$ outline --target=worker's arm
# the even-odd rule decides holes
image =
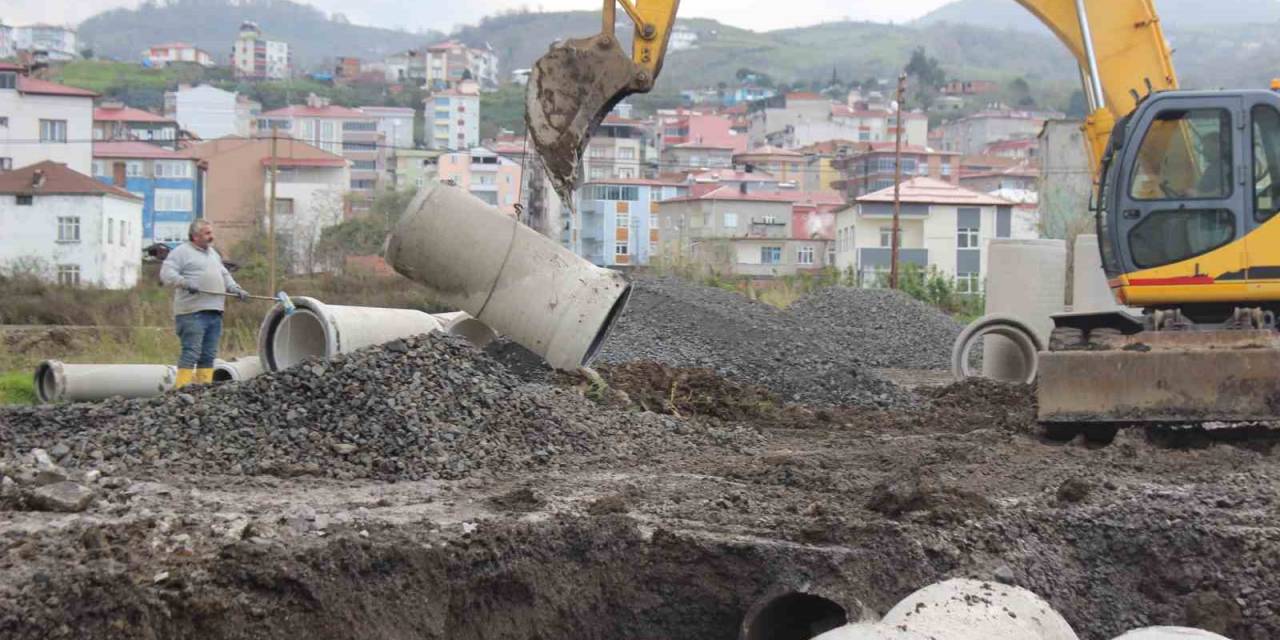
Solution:
[[[192,293],[198,292],[198,288],[194,282],[189,282],[182,273],[182,261],[185,254],[180,247],[169,253],[162,265],[159,276],[161,281],[164,285],[185,290]]]
[[[229,271],[219,258],[219,265],[226,292],[236,295],[243,301],[247,298],[248,292],[241,287],[235,280]]]

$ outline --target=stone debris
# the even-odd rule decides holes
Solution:
[[[94,498],[94,492],[90,489],[74,482],[63,481],[37,487],[30,493],[29,502],[34,508],[41,510],[72,513],[84,511],[90,504]]]

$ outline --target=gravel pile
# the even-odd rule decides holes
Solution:
[[[801,301],[785,312],[728,291],[671,278],[641,278],[634,282],[632,301],[600,353],[600,362],[613,363],[652,361],[675,367],[705,367],[725,376],[768,387],[786,400],[815,404],[898,407],[914,403],[914,397],[871,372],[876,367],[945,368],[958,325],[939,312],[900,293],[844,289],[825,291]]]
[[[949,316],[901,291],[833,287],[816,292],[796,302],[786,312],[796,321],[831,340],[843,350],[857,355],[863,363],[877,367],[913,369],[949,369],[951,350],[964,326]]]
[[[310,474],[340,478],[417,479],[429,478],[458,479],[483,471],[501,472],[580,464],[589,459],[612,465],[709,442],[732,447],[754,444],[759,437],[752,431],[697,425],[668,416],[607,410],[571,390],[524,382],[500,364],[457,338],[430,334],[371,348],[329,361],[314,361],[241,383],[173,392],[153,399],[0,410],[0,451],[12,458],[39,447],[64,451],[60,464],[90,467],[109,465],[169,470],[173,472],[283,475]]]

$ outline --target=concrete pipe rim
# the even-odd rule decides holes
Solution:
[[[497,333],[491,327],[476,319],[469,316],[452,321],[446,328],[448,334],[461,337],[478,349],[482,349],[497,339]]]
[[[290,319],[305,313],[319,324],[324,334],[324,349],[321,353],[310,354],[325,357],[336,352],[336,346],[331,327],[331,318],[323,302],[313,298],[300,296],[290,298],[296,308],[292,314],[286,314],[282,305],[277,304],[267,314],[260,329],[258,338],[259,356],[263,369],[267,371],[278,371],[302,361],[305,357],[296,359],[286,353],[287,361],[283,364],[277,349],[282,326],[287,327],[296,321]]]
[[[633,285],[626,281],[624,289],[610,309],[589,345],[582,359],[581,366],[586,367],[594,360],[601,350],[613,328],[621,317],[630,300],[633,290]]]
[[[1023,363],[1021,382],[1029,384],[1034,382],[1038,373],[1038,353],[1044,349],[1039,337],[1023,322],[1014,317],[1002,314],[992,314],[978,319],[965,328],[957,339],[952,353],[952,375],[959,381],[975,377],[969,362],[969,354],[980,338],[989,335],[1004,337],[1012,342],[1018,351]]]
[[[33,384],[35,388],[38,404],[48,404],[56,402],[65,396],[66,390],[66,383],[63,363],[58,360],[45,360],[38,365],[33,376]]]

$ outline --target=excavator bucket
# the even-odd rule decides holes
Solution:
[[[545,167],[554,187],[564,201],[571,201],[580,159],[594,129],[618,102],[634,93],[647,91],[652,85],[652,78],[623,51],[616,37],[606,32],[587,38],[572,39],[554,44],[533,66],[526,91],[526,124],[534,146]]]

